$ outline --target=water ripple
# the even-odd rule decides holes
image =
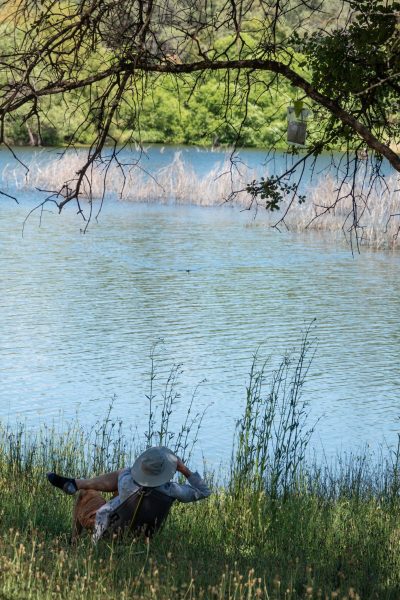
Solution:
[[[116,394],[115,412],[129,424],[144,428],[150,347],[161,336],[165,341],[165,351],[160,357],[160,378],[175,361],[183,363],[178,418],[183,417],[193,389],[200,380],[208,378],[199,391],[198,408],[209,406],[200,440],[203,451],[228,460],[235,421],[241,413],[252,355],[260,344],[262,356],[276,356],[298,343],[301,329],[315,317],[318,348],[305,392],[310,403],[312,421],[322,416],[314,443],[332,454],[339,448],[349,449],[368,443],[373,446],[385,440],[393,441],[399,412],[400,306],[399,256],[365,251],[353,258],[346,247],[327,244],[322,238],[282,235],[261,227],[247,227],[249,216],[224,209],[142,206],[116,203],[107,207],[99,222],[86,236],[78,235],[76,215],[68,211],[61,217],[49,215],[41,229],[32,225],[22,239],[20,226],[27,207],[3,206],[0,215],[2,254],[0,273],[2,283],[0,344],[2,350],[0,416],[11,421],[25,417],[32,426],[63,412],[65,420],[73,417],[78,406],[88,424],[104,413],[109,400]]]

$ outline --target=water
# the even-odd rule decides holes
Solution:
[[[147,400],[151,346],[162,337],[165,344],[157,350],[160,386],[173,362],[183,364],[174,423],[182,421],[195,386],[204,379],[194,404],[199,412],[207,407],[197,453],[212,464],[229,460],[235,423],[243,408],[247,378],[253,353],[261,343],[261,355],[277,357],[300,341],[302,329],[314,318],[318,347],[304,394],[310,402],[310,424],[320,418],[312,443],[319,456],[360,449],[367,444],[372,448],[394,443],[398,429],[400,340],[400,281],[398,274],[400,255],[365,250],[353,257],[348,247],[321,237],[283,234],[253,223],[252,216],[235,209],[141,205],[113,202],[106,203],[98,223],[93,223],[87,235],[79,234],[80,220],[71,206],[61,215],[44,213],[41,228],[37,216],[29,221],[22,238],[21,224],[37,198],[32,192],[20,195],[20,206],[5,198],[0,203],[1,283],[1,316],[0,419],[11,424],[23,419],[33,429],[52,420],[65,423],[78,413],[80,421],[88,426],[104,416],[111,399],[115,396],[113,415],[143,433],[147,425]],[[212,154],[202,153],[202,168],[216,160]]]

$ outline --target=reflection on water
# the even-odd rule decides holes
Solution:
[[[261,343],[263,355],[279,355],[299,341],[301,328],[316,317],[317,352],[305,392],[310,401],[312,420],[322,416],[312,443],[320,450],[322,444],[328,454],[369,443],[374,447],[385,440],[393,443],[398,426],[399,405],[400,305],[399,256],[365,251],[353,258],[348,248],[313,237],[298,237],[258,227],[247,227],[250,215],[226,208],[164,207],[109,203],[87,235],[79,235],[79,220],[71,208],[62,215],[46,214],[41,229],[33,219],[21,238],[21,223],[34,199],[24,196],[20,207],[2,199],[0,213],[1,259],[1,366],[0,417],[11,422],[24,417],[33,427],[54,417],[69,420],[79,410],[81,420],[89,424],[104,415],[111,398],[116,395],[114,414],[140,430],[146,428],[146,394],[148,390],[149,352],[152,344],[161,337],[166,343],[158,361],[161,379],[174,361],[184,363],[176,419],[182,418],[196,383],[206,378],[198,393],[197,408],[209,406],[200,437],[202,451],[208,457],[229,460],[234,424],[243,407],[246,381],[253,353]]]

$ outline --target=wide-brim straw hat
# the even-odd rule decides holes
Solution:
[[[134,481],[140,485],[147,487],[157,487],[166,483],[171,480],[176,471],[178,459],[174,453],[166,447],[159,446],[150,448],[141,454],[135,461],[131,469],[131,473]]]

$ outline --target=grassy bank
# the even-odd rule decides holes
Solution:
[[[113,469],[132,461],[135,440],[126,442],[115,424],[108,417],[101,426],[90,431],[75,424],[61,434],[49,428],[32,435],[25,427],[0,430],[0,481],[1,505],[0,536],[0,598],[94,598],[198,599],[203,598],[246,600],[261,598],[361,598],[398,599],[400,594],[400,518],[398,454],[394,453],[372,464],[367,456],[338,461],[335,466],[306,466],[305,451],[311,432],[307,424],[307,404],[301,399],[301,390],[308,371],[310,347],[304,344],[297,355],[287,356],[271,374],[266,365],[255,363],[250,375],[243,418],[238,424],[232,461],[224,482],[211,480],[215,492],[208,500],[190,505],[175,505],[163,531],[149,544],[130,540],[103,542],[94,548],[86,537],[75,548],[69,545],[72,499],[49,486],[44,475],[49,469],[82,476]],[[161,428],[155,420],[156,397],[150,393],[149,443],[177,443],[181,453],[188,450],[187,438],[168,432],[168,412],[174,401],[173,393],[168,392],[160,406]]]

